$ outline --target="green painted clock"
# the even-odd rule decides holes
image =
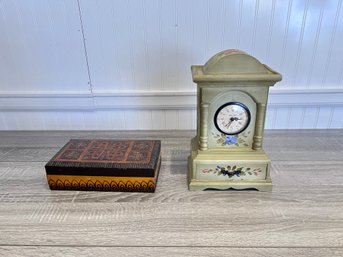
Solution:
[[[189,159],[189,171],[188,182],[190,190],[221,189],[243,189],[252,188],[262,191],[272,190],[272,183],[270,177],[270,160],[262,147],[266,110],[269,88],[282,79],[282,75],[261,63],[255,58],[239,50],[225,50],[210,58],[205,65],[192,66],[192,74],[193,80],[197,85],[197,135],[192,140],[191,144],[192,150]]]

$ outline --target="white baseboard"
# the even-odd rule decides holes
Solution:
[[[196,92],[167,92],[159,91],[157,92],[106,92],[84,93],[65,93],[61,92],[51,93],[24,93],[17,94],[13,93],[0,94],[0,110],[7,111],[31,111],[33,110],[42,111],[55,110],[53,111],[64,110],[82,111],[89,110],[128,109],[151,110],[184,110],[195,109],[196,105]],[[343,90],[339,89],[331,89],[329,90],[271,90],[269,98],[269,106],[274,107],[322,106],[343,106]]]
[[[68,94],[60,92],[56,92],[48,94],[43,92],[19,94],[14,93],[0,94],[0,130],[134,130],[195,129],[196,123],[196,92],[117,92],[73,93]],[[343,90],[274,90],[270,93],[266,124],[266,128],[279,129],[312,129],[343,128]]]

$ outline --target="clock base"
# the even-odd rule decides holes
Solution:
[[[272,189],[272,184],[271,180],[267,181],[251,181],[237,182],[233,182],[227,183],[229,182],[215,181],[207,181],[191,180],[189,184],[189,190],[192,191],[216,190],[231,190],[229,189],[238,190],[242,190],[255,189],[259,191],[271,191]]]
[[[214,149],[203,151],[198,150],[198,142],[197,138],[192,138],[192,153],[188,160],[189,171],[188,180],[189,190],[208,190],[213,189],[218,190],[237,189],[235,190],[254,189],[261,191],[272,191],[272,183],[270,177],[270,161],[264,150],[256,151],[237,151],[229,153],[222,149]]]

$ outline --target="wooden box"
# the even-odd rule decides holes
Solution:
[[[100,140],[78,139],[72,139],[45,165],[49,187],[53,190],[88,190],[111,191],[134,192],[153,192],[155,191],[161,160],[160,152],[161,142],[157,140]]]

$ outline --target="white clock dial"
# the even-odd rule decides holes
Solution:
[[[214,122],[217,129],[223,133],[228,135],[232,135],[240,133],[245,130],[248,126],[251,118],[249,109],[245,105],[241,103],[235,102],[231,102],[223,105],[216,111],[214,118]]]

